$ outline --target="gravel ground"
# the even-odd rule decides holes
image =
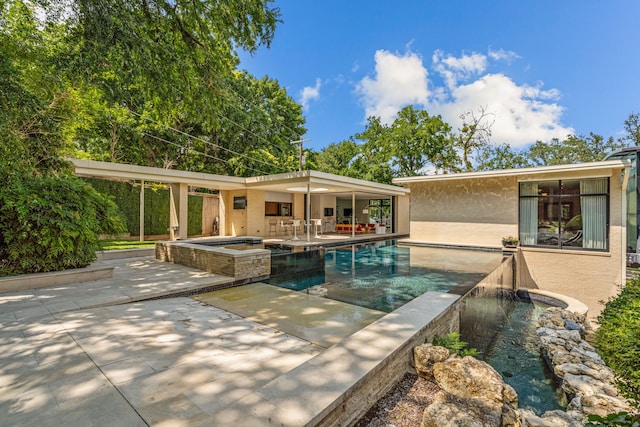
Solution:
[[[413,427],[420,426],[424,410],[433,400],[434,394],[440,389],[436,384],[414,374],[407,373],[394,388],[389,391],[385,396],[374,405],[356,425],[356,427]]]

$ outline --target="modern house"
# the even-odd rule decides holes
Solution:
[[[516,282],[519,287],[540,289],[560,293],[577,299],[588,305],[591,318],[602,309],[601,302],[616,294],[618,287],[625,281],[627,238],[627,193],[631,172],[629,161],[611,160],[599,162],[568,165],[402,178],[395,179],[394,183],[400,184],[411,190],[410,207],[410,241],[421,244],[489,248],[500,248],[502,237],[519,236],[520,245],[516,252]]]
[[[354,234],[361,233],[390,233],[410,236],[408,241],[415,244],[500,250],[503,236],[518,236],[520,244],[516,251],[516,286],[550,291],[573,297],[588,305],[591,318],[596,316],[602,308],[601,302],[616,294],[626,275],[627,229],[630,224],[627,208],[629,188],[637,188],[630,161],[616,160],[570,165],[400,178],[394,180],[395,185],[386,185],[309,170],[264,176],[243,178],[74,159],[76,175],[110,179],[135,180],[143,189],[145,182],[166,183],[170,190],[170,226],[172,238],[186,239],[187,208],[190,188],[217,189],[215,215],[221,236],[253,236],[266,238],[292,234],[295,226],[301,241],[318,232]],[[144,191],[140,191],[140,216],[144,216]]]

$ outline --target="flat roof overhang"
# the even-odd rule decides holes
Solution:
[[[295,193],[331,194],[338,197],[346,197],[351,198],[355,192],[356,198],[381,198],[393,196],[400,196],[409,194],[410,190],[400,186],[383,184],[327,173],[309,170],[245,178],[159,168],[90,160],[67,159],[74,164],[76,175],[86,177],[116,180],[141,180],[169,184],[185,183],[191,186],[196,187],[224,190],[234,190],[253,189],[278,192]]]
[[[75,174],[79,176],[106,179],[131,180],[140,180],[168,184],[172,184],[185,183],[191,186],[196,187],[225,190],[245,189],[245,185],[244,178],[233,177],[211,174],[133,165],[89,160],[67,159],[75,165]]]
[[[527,168],[498,170],[475,172],[467,172],[451,174],[407,177],[394,179],[393,182],[399,184],[409,184],[427,182],[453,180],[482,179],[504,177],[514,177],[519,180],[535,179],[537,175],[564,174],[573,176],[592,177],[600,177],[611,176],[612,171],[624,169],[630,166],[629,161],[615,160],[607,161],[593,162],[576,164],[547,166]]]

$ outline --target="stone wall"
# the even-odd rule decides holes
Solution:
[[[395,349],[362,377],[332,405],[332,409],[322,420],[310,424],[318,427],[341,426],[351,425],[359,419],[394,386],[398,383],[405,373],[413,371],[413,361],[412,352],[414,347],[423,343],[425,339],[432,340],[435,335],[444,336],[451,332],[459,330],[460,299],[442,311],[426,324],[414,330],[406,341]],[[397,315],[402,316],[402,312],[411,310],[412,302],[376,322],[378,323],[388,323],[390,327],[384,329],[393,330],[393,325],[405,327],[407,325],[392,319]],[[419,297],[420,298],[433,298],[433,294]],[[341,344],[348,344],[348,338]],[[367,333],[365,329],[358,333]],[[377,325],[373,324],[372,329]]]
[[[248,249],[242,250],[228,249],[223,246],[209,246],[191,243],[173,242],[157,242],[156,247],[156,259],[161,261],[179,264],[199,269],[212,273],[233,277],[237,281],[255,281],[263,279],[270,275],[271,265],[270,251],[265,249]]]

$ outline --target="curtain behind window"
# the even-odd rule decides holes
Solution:
[[[605,178],[597,179],[585,179],[580,181],[581,207],[583,234],[583,248],[606,249],[607,214],[606,209],[606,194],[608,191],[608,180]]]
[[[534,182],[524,182],[520,184],[520,216],[519,220],[520,224],[520,242],[524,245],[533,245],[537,243],[538,225],[538,183]],[[536,196],[534,197],[523,197],[525,196]]]

